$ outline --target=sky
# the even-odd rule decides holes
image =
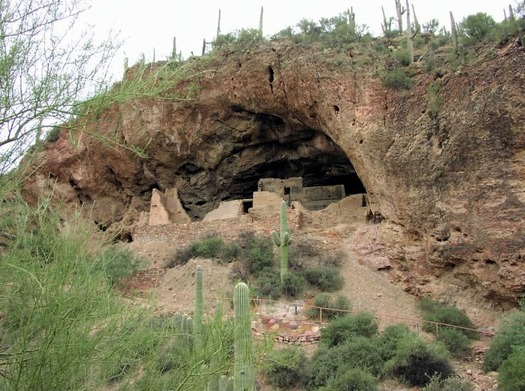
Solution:
[[[201,54],[203,38],[211,42],[216,35],[218,14],[221,8],[221,33],[227,33],[244,28],[258,28],[261,5],[264,9],[263,35],[268,37],[290,26],[295,26],[303,17],[317,22],[320,18],[336,16],[353,6],[357,25],[366,24],[373,35],[380,35],[382,18],[381,7],[382,4],[388,17],[395,16],[395,0],[329,0],[307,1],[267,0],[252,1],[246,0],[185,0],[184,2],[175,0],[91,0],[92,7],[84,16],[88,24],[94,25],[97,36],[104,37],[111,30],[124,40],[124,44],[115,58],[111,73],[116,74],[123,72],[124,58],[128,58],[130,65],[136,63],[143,53],[147,62],[153,60],[154,50],[156,60],[163,60],[168,58],[172,50],[173,36],[177,41],[177,51],[182,52],[183,58],[187,58],[192,52],[196,55]],[[436,17],[450,31],[449,11],[453,12],[456,22],[460,22],[466,16],[480,12],[488,13],[498,22],[504,19],[504,9],[508,10],[509,4],[515,5],[515,0],[412,0],[420,25]]]

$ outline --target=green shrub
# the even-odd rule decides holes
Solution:
[[[397,50],[396,50],[392,53],[393,57],[399,61],[403,66],[407,66],[410,65],[410,52],[405,48],[401,48]]]
[[[525,349],[521,349],[517,350],[508,356],[502,363],[499,369],[499,389],[502,391],[525,391]]]
[[[470,40],[470,42],[480,42],[484,40],[496,27],[496,23],[493,18],[485,13],[480,12],[474,15],[470,15],[462,21],[461,26],[460,24],[462,30],[467,36]]]
[[[256,295],[260,297],[269,298],[275,300],[281,296],[280,275],[276,270],[269,269],[265,269],[259,273],[259,275],[255,284],[256,285],[255,290]]]
[[[318,389],[318,391],[378,391],[378,380],[371,374],[359,368],[355,368],[344,372],[340,375],[331,379],[326,386]]]
[[[365,370],[375,376],[377,376],[381,374],[384,363],[377,340],[372,338],[358,336],[350,339],[340,345],[333,347],[334,354],[340,358],[344,368],[359,368]]]
[[[315,390],[327,384],[329,380],[335,376],[339,368],[344,364],[341,359],[341,357],[338,357],[334,349],[330,349],[321,345],[314,353],[312,357],[306,365],[304,381],[309,390]]]
[[[442,343],[452,355],[457,358],[463,358],[469,355],[471,351],[471,341],[464,333],[457,329],[447,328],[441,328],[436,336],[436,340]]]
[[[98,265],[104,272],[108,281],[111,285],[115,284],[120,279],[129,276],[138,270],[143,262],[137,259],[131,251],[127,249],[120,249],[114,245],[104,250],[98,257],[99,258]]]
[[[273,246],[271,241],[267,238],[263,237],[255,237],[248,242],[248,252],[247,256],[248,260],[248,268],[251,273],[256,275],[264,270],[272,267],[274,260]]]
[[[301,275],[289,272],[285,275],[283,280],[281,284],[281,290],[282,294],[293,298],[299,296],[303,292],[305,283],[304,279]]]
[[[351,339],[359,336],[364,337],[371,337],[377,334],[378,327],[373,314],[365,312],[361,312],[356,314],[351,314],[334,319],[329,325],[321,330],[321,343],[325,346],[330,347],[339,345]]]
[[[429,383],[425,387],[420,390],[425,391],[473,391],[473,385],[469,381],[455,376],[444,379],[434,375],[431,378]]]
[[[525,311],[521,311],[502,320],[501,324],[497,333],[491,343],[490,348],[485,355],[483,367],[485,371],[496,371],[504,360],[511,355],[515,348],[525,347]]]
[[[386,327],[385,329],[379,336],[377,340],[378,346],[380,350],[383,360],[387,361],[396,355],[399,343],[406,338],[420,338],[414,332],[410,330],[408,326],[404,324],[396,324]]]
[[[335,298],[335,301],[330,294],[326,293],[320,293],[314,297],[313,302],[314,307],[321,307],[319,308],[308,308],[307,315],[311,318],[316,319],[320,318],[320,309],[322,307],[322,313],[323,319],[332,319],[336,317],[346,315],[346,311],[351,310],[351,304],[349,300],[344,296],[340,295]],[[344,311],[337,311],[342,310]]]
[[[405,337],[398,344],[396,354],[385,365],[384,370],[386,374],[397,378],[413,386],[424,386],[428,384],[432,376],[439,376],[442,378],[448,378],[453,374],[453,370],[447,356],[447,352],[441,345],[433,344],[427,344],[419,338]]]
[[[412,85],[412,81],[403,68],[396,69],[385,72],[380,75],[381,80],[385,86],[398,90],[406,90],[410,89]]]
[[[421,310],[424,321],[440,323],[474,329],[475,326],[467,315],[459,309],[455,307],[442,304],[428,297],[423,297],[418,304],[420,310]],[[425,322],[422,329],[428,332],[436,332],[436,327],[434,323],[429,323]],[[458,329],[471,339],[477,338],[477,333],[472,330],[468,330]],[[448,326],[439,326],[440,331]]]
[[[307,282],[311,285],[323,291],[335,291],[341,289],[344,283],[344,280],[340,273],[339,269],[335,267],[316,267],[312,268],[309,268],[303,271],[303,274]]]
[[[222,255],[222,251],[225,244],[224,240],[220,237],[216,236],[210,236],[212,237],[205,238],[199,241],[192,243],[191,248],[192,257],[213,258],[218,258]]]
[[[286,348],[281,350],[273,351],[268,358],[268,363],[264,369],[264,373],[268,382],[272,385],[281,389],[288,389],[295,386],[300,383],[303,376],[306,359],[304,351],[298,348]]]

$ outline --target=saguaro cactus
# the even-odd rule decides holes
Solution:
[[[196,289],[195,311],[194,316],[194,343],[196,347],[200,346],[202,342],[203,326],[202,322],[203,314],[203,304],[202,281],[202,276],[203,270],[201,265],[197,265],[196,270],[196,283],[195,281]]]
[[[233,379],[224,375],[223,374],[220,378],[219,383],[219,390],[222,391],[232,391],[234,390],[233,385]]]
[[[235,327],[234,342],[234,391],[255,391],[255,377],[253,365],[251,327],[249,289],[247,285],[241,282],[236,285],[234,289],[234,304],[235,318],[234,323]]]
[[[280,274],[281,282],[283,282],[285,276],[288,272],[288,248],[291,243],[291,239],[288,227],[287,208],[287,204],[284,200],[281,202],[280,221],[280,234],[273,230],[272,235],[274,242],[280,249]]]

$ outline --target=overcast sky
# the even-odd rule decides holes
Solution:
[[[95,24],[96,31],[102,35],[111,29],[118,32],[125,43],[121,51],[116,58],[114,67],[121,73],[124,58],[128,56],[130,65],[136,62],[143,52],[147,61],[152,61],[154,48],[157,60],[165,59],[171,54],[173,37],[177,36],[177,48],[186,59],[193,51],[196,55],[201,53],[203,39],[210,41],[214,39],[217,27],[218,12],[221,8],[221,32],[226,33],[245,28],[258,28],[260,8],[264,6],[264,17],[263,32],[265,36],[270,36],[289,26],[295,26],[303,17],[317,22],[320,18],[336,16],[353,6],[357,25],[366,24],[373,35],[379,35],[381,31],[381,5],[384,6],[387,16],[395,16],[395,0],[327,0],[309,1],[261,0],[257,1],[241,0],[92,0],[93,6],[86,16],[90,24]],[[452,11],[457,22],[469,15],[484,11],[499,22],[504,18],[503,9],[508,9],[509,4],[515,4],[515,0],[412,0],[419,22],[424,24],[435,17],[450,30],[449,11]]]

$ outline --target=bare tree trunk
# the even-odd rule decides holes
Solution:
[[[450,11],[451,27],[451,32],[454,48],[455,55],[457,56],[458,52],[458,38],[455,20],[454,19],[452,11]]]

